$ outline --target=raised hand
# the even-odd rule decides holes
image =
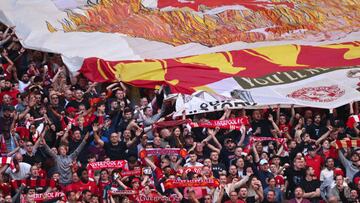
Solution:
[[[94,123],[92,127],[92,128],[94,132],[98,132],[99,128],[98,124],[96,123]]]
[[[138,137],[142,134],[143,130],[142,128],[138,128],[135,133],[136,137]]]

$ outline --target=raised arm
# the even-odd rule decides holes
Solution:
[[[14,196],[12,198],[12,203],[20,203],[20,196],[25,188],[26,186],[26,185],[22,183],[21,185]]]
[[[89,132],[87,132],[82,142],[81,143],[74,152],[69,155],[72,160],[74,160],[79,154],[85,146],[87,142],[87,140],[89,137]]]
[[[209,135],[210,135],[216,146],[219,151],[220,152],[222,148],[222,146],[216,137],[216,135],[219,130],[217,127],[214,131],[210,131]]]
[[[350,112],[349,111],[350,115],[354,115],[354,102],[350,102],[349,106],[349,110]]]
[[[230,114],[231,114],[231,110],[226,107],[225,106],[224,113],[220,119],[218,120],[223,120],[229,118]]]
[[[240,129],[241,136],[239,142],[238,141],[237,146],[242,146],[243,143],[245,139],[246,132],[246,128],[243,124]]]
[[[276,111],[276,124],[279,125],[280,115],[280,109],[281,111],[280,106],[278,103]]]
[[[56,158],[56,154],[52,151],[43,138],[39,138],[43,140],[40,141],[42,142],[42,146],[44,147],[46,153],[52,157],[54,160]]]
[[[126,143],[126,146],[129,148],[134,145],[137,144],[138,141],[143,132],[143,129],[142,128],[138,128],[135,133],[135,137],[133,139]]]
[[[320,138],[315,141],[315,144],[318,145],[324,140],[328,137],[333,129],[333,127],[331,126],[326,127],[328,128],[328,131],[321,136]]]
[[[219,153],[221,152],[221,149],[216,148],[216,147],[209,143],[206,143],[208,148],[211,150],[216,152]]]
[[[293,126],[295,118],[296,112],[295,111],[294,104],[292,104],[291,107],[291,114],[290,121],[289,122],[291,126]]]
[[[147,165],[152,168],[153,171],[157,168],[155,164],[147,157],[144,158],[144,159]]]
[[[219,195],[217,199],[216,203],[221,203],[223,199],[223,197],[225,193],[225,188],[222,186],[220,186],[219,189],[220,190]]]
[[[233,184],[233,188],[231,189],[235,189],[234,190],[242,186],[243,184],[244,186],[249,179],[249,175],[247,175],[245,176],[240,180],[237,182]]]
[[[350,167],[351,167],[351,161],[348,160],[344,155],[342,151],[343,150],[338,150],[338,153],[341,164],[342,163],[345,168]]]
[[[278,132],[280,132],[280,130],[278,126],[273,119],[273,117],[270,113],[268,119],[270,121],[274,129]]]
[[[257,163],[260,161],[259,155],[257,151],[255,145],[256,145],[255,141],[252,146],[252,148],[254,155],[254,162]]]
[[[61,139],[61,143],[65,144],[66,146],[69,142],[68,139],[69,135],[69,131],[71,128],[71,124],[70,121],[66,128],[64,134]]]
[[[91,127],[93,127],[94,139],[96,143],[98,143],[102,148],[104,145],[104,141],[102,140],[101,139],[98,133],[99,128],[98,125],[99,124],[95,124]]]

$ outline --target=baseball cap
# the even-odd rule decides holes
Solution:
[[[259,163],[260,163],[260,165],[268,164],[268,161],[265,159],[261,159]]]

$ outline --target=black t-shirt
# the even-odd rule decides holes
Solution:
[[[308,181],[305,179],[301,182],[300,186],[304,189],[305,193],[314,192],[315,192],[317,188],[320,188],[320,181],[318,180],[314,180]],[[319,202],[320,198],[307,198],[311,201],[309,202],[315,203]]]
[[[288,187],[287,194],[287,198],[290,199],[294,197],[294,191],[295,187],[300,186],[303,181],[304,181],[305,175],[306,170],[305,169],[297,170],[293,169],[295,168],[290,168],[286,170],[284,174],[289,184]]]
[[[220,153],[220,159],[219,161],[225,164],[226,168],[228,168],[230,164],[230,161],[235,158],[235,154],[224,147],[224,149],[223,147]]]
[[[256,136],[265,137],[272,137],[271,129],[271,127],[272,129],[271,124],[268,120],[263,119],[258,121],[253,121],[251,124],[251,126],[253,130],[254,133],[258,127],[261,129],[261,133]]]
[[[311,139],[315,139],[315,140],[321,137],[321,135],[322,135],[328,131],[328,130],[325,126],[321,125],[312,124],[306,128],[306,132],[310,135]]]
[[[129,125],[130,121],[131,120],[127,121],[124,119],[122,119],[119,123],[119,125],[117,127],[117,131],[122,133],[126,130],[128,125]]]
[[[125,152],[127,149],[126,143],[122,141],[121,141],[116,145],[114,145],[110,142],[105,143],[104,145],[104,149],[106,154],[110,159],[111,160],[122,160],[126,158],[126,154]]]
[[[34,165],[36,161],[41,160],[42,158],[40,154],[39,155],[39,151],[35,151],[37,152],[32,156],[28,155],[27,153],[23,155],[23,162],[27,163],[31,165]]]
[[[222,170],[226,170],[226,168],[224,164],[220,163],[216,164],[212,164],[212,171],[215,178],[219,178],[219,172],[224,171]]]
[[[90,107],[90,105],[87,99],[85,98],[80,102],[79,102],[75,100],[70,101],[67,105],[66,107],[75,107],[73,108],[78,109],[81,104],[85,106],[86,109],[89,109]]]

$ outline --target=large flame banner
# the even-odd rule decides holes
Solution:
[[[30,0],[0,0],[0,21],[10,26],[16,26],[16,33],[24,47],[60,53],[68,67],[74,73],[80,71],[91,80],[100,82],[120,80],[136,86],[153,88],[165,84],[170,86],[173,92],[191,94],[199,90],[219,95],[226,100],[232,99],[254,105],[281,104],[293,104],[327,108],[337,107],[353,100],[359,100],[359,88],[360,42],[360,2],[356,0],[220,0],[213,1],[201,0],[54,0],[50,1]],[[193,105],[192,113],[198,108],[197,103]],[[181,108],[186,108],[187,99]]]

